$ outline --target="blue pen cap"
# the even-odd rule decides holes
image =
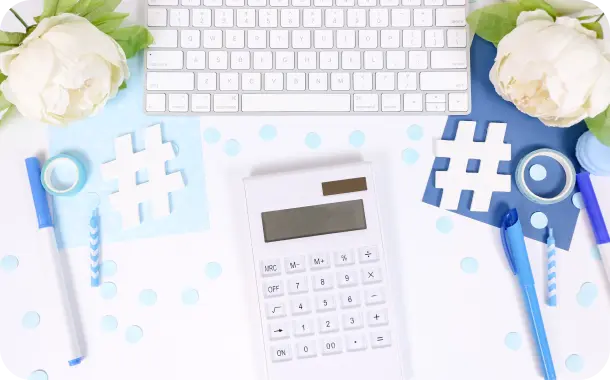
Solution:
[[[53,225],[46,192],[43,187],[41,180],[41,168],[39,160],[35,157],[32,157],[25,160],[30,186],[38,221],[39,228],[53,227]]]

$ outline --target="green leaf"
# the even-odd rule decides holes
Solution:
[[[123,22],[129,15],[126,13],[109,12],[111,13],[107,13],[101,14],[94,20],[92,22],[98,29],[107,34],[111,33],[118,29]]]
[[[589,129],[597,138],[601,142],[605,145],[610,146],[610,106],[608,109],[597,116],[598,117],[586,119],[586,123]]]
[[[19,46],[24,39],[25,39],[26,35],[25,33],[9,32],[0,31],[0,51],[7,51]]]
[[[127,83],[128,82],[124,81],[119,88],[119,90],[122,90],[127,88]]]
[[[145,27],[139,26],[132,26],[118,29],[109,35],[118,42],[124,51],[127,58],[130,58],[136,55],[139,51],[144,49],[154,43],[154,39],[152,35]]]
[[[599,18],[597,17],[603,16],[603,14],[600,14],[596,15],[587,15],[576,18],[580,21],[584,21],[589,20],[595,18]]]
[[[82,10],[81,15],[82,16],[92,21],[97,18],[101,15],[106,13],[113,12],[121,2],[121,0],[86,0],[88,4],[87,5],[86,9]]]
[[[520,5],[527,11],[533,11],[539,9],[546,11],[549,15],[556,19],[558,15],[556,10],[549,4],[544,0],[519,0]]]
[[[8,77],[2,73],[0,71],[0,84],[4,82]]]
[[[64,13],[70,13],[70,10],[80,1],[78,0],[59,0],[56,12],[56,16],[57,15]]]
[[[599,39],[603,39],[604,37],[604,32],[601,23],[597,22],[592,22],[590,23],[582,23],[581,25],[585,28],[589,30],[596,32],[598,40]]]
[[[57,7],[58,9],[59,0],[45,0],[44,2],[42,14],[36,18],[35,19],[36,23],[43,19],[46,18],[56,15]]]
[[[470,14],[467,19],[470,26],[475,33],[484,39],[493,43],[497,46],[502,38],[511,32],[516,28],[518,16],[524,9],[520,4],[512,3],[499,3],[478,10]]]

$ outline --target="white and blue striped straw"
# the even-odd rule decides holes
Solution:
[[[100,246],[99,223],[99,216],[98,211],[99,210],[95,209],[92,214],[90,221],[90,257],[91,261],[90,265],[91,275],[91,287],[99,287],[101,282],[100,263]]]
[[[547,300],[547,304],[552,307],[557,307],[557,282],[556,284],[557,277],[556,268],[557,270],[556,259],[556,253],[555,240],[553,234],[553,229],[549,227],[549,236],[547,240],[547,247],[548,269],[548,285]]]

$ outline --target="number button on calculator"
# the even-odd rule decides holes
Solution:
[[[301,298],[296,298],[291,301],[291,311],[293,315],[300,315],[307,314],[311,312],[311,307],[309,298],[303,298],[305,297]]]
[[[307,293],[309,289],[308,286],[308,281],[307,277],[303,276],[295,276],[288,280],[288,293],[290,294],[294,294]]]
[[[297,354],[298,358],[309,358],[317,356],[316,344],[315,341],[306,341],[297,344]]]
[[[317,275],[313,277],[314,284],[314,288],[316,291],[332,289],[334,285],[333,277],[329,274],[323,274],[321,275]]]

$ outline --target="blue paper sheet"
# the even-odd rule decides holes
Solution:
[[[50,127],[50,151],[52,155],[63,153],[73,154],[84,162],[88,172],[88,181],[83,191],[74,197],[58,197],[54,198],[55,219],[60,247],[86,246],[89,240],[88,223],[93,208],[100,202],[101,234],[103,242],[113,242],[166,235],[201,231],[209,227],[208,205],[206,191],[199,117],[161,117],[145,116],[143,102],[143,57],[139,55],[128,63],[132,74],[127,89],[120,92],[117,98],[112,100],[101,114],[66,127]],[[176,158],[166,163],[167,174],[181,170],[186,187],[169,195],[171,211],[170,216],[155,221],[152,217],[152,211],[146,202],[141,205],[142,225],[123,232],[119,213],[110,207],[107,196],[117,190],[117,181],[103,181],[100,172],[100,165],[115,159],[114,138],[133,132],[134,151],[144,150],[144,132],[147,127],[161,123],[163,140],[172,142],[177,153]],[[138,184],[146,181],[146,171],[136,174]]]
[[[529,223],[530,217],[534,212],[542,211],[548,217],[549,223],[554,229],[557,246],[562,249],[569,249],[579,212],[572,202],[571,197],[557,204],[544,206],[533,203],[522,196],[516,186],[514,172],[521,158],[532,151],[541,148],[551,148],[562,152],[572,160],[578,172],[580,168],[575,157],[575,148],[577,140],[587,128],[584,122],[571,128],[548,128],[538,120],[522,113],[512,104],[503,100],[496,92],[489,79],[489,73],[493,65],[496,54],[496,47],[476,36],[471,50],[473,111],[471,115],[459,117],[449,117],[442,139],[447,140],[455,139],[458,123],[462,120],[470,120],[478,122],[474,141],[484,141],[488,124],[492,122],[502,122],[508,124],[505,142],[512,145],[512,161],[500,163],[498,174],[512,174],[512,189],[510,193],[494,193],[489,212],[471,212],[469,208],[472,197],[472,192],[464,190],[456,213],[499,228],[502,215],[509,208],[517,207],[522,223],[524,232],[527,237],[544,242],[547,236],[545,229],[536,229]],[[423,199],[424,202],[439,207],[442,191],[434,186],[435,172],[447,170],[449,163],[448,158],[437,158],[434,162]],[[556,191],[557,179],[562,175],[560,165],[546,165],[548,183],[535,184],[531,190],[544,193]],[[469,171],[476,171],[476,163],[470,162]]]

